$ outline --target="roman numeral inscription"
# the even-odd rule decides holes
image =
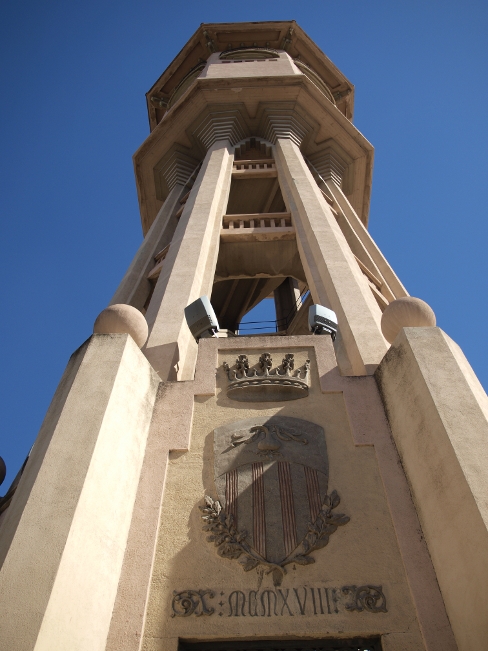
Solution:
[[[215,614],[219,616],[236,617],[326,616],[346,612],[387,613],[386,599],[382,586],[368,584],[359,586],[353,585],[338,587],[317,587],[303,586],[295,588],[273,588],[258,590],[232,590],[228,591],[206,590],[196,590],[174,591],[172,603],[172,617],[207,616]]]

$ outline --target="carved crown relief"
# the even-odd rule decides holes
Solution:
[[[229,398],[240,401],[252,401],[256,402],[269,401],[282,401],[299,399],[308,396],[310,368],[310,359],[300,368],[294,371],[294,353],[285,354],[280,366],[272,369],[272,358],[269,352],[263,352],[259,359],[259,369],[250,367],[248,357],[242,353],[237,358],[233,369],[226,362],[222,363],[229,381],[227,389],[227,394]]]
[[[214,465],[217,500],[205,495],[205,504],[201,509],[208,542],[213,542],[220,557],[238,561],[246,572],[256,569],[260,575],[271,574],[275,585],[281,585],[288,564],[307,565],[316,562],[311,553],[326,546],[334,532],[349,521],[348,515],[333,513],[341,501],[336,491],[328,492],[328,464],[324,430],[319,426],[299,418],[279,417],[248,419],[218,428],[214,431]]]

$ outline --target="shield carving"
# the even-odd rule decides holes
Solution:
[[[332,510],[340,503],[337,493],[327,494],[328,474],[327,450],[323,428],[311,422],[291,417],[276,417],[245,419],[214,430],[214,453],[215,479],[218,503],[207,497],[204,510],[205,530],[212,532],[208,539],[216,544],[220,556],[239,559],[246,571],[263,564],[267,572],[272,572],[276,584],[280,584],[288,563],[307,564],[314,562],[310,552],[325,546],[334,531],[350,519],[344,515],[332,514]]]

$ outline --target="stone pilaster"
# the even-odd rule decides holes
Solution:
[[[184,308],[198,297],[211,294],[219,247],[222,216],[226,208],[230,187],[233,159],[233,154],[228,140],[215,140],[217,136],[226,133],[232,138],[242,139],[228,126],[224,128],[218,119],[214,124],[206,121],[198,136],[210,146],[182,214],[156,285],[146,316],[150,331],[145,353],[153,366],[163,379],[188,379],[192,377],[197,347],[184,318]]]
[[[353,208],[341,188],[331,179],[325,179],[325,184],[333,198],[339,206],[344,218],[348,222],[348,226],[353,232],[359,244],[365,251],[379,270],[383,278],[386,282],[394,298],[399,298],[404,296],[408,296],[408,293],[396,274],[377,245]]]
[[[402,329],[375,374],[386,409],[392,433],[414,500],[452,628],[460,651],[486,647],[488,625],[488,612],[484,597],[488,580],[488,484],[486,474],[488,463],[488,398],[462,351],[441,329],[434,327],[408,327]]]
[[[381,312],[327,203],[323,197],[297,145],[290,139],[278,139],[276,146],[276,163],[284,199],[292,215],[296,231],[298,248],[314,302],[331,306],[338,316],[340,334],[349,364],[342,363],[342,371],[347,374],[358,375],[372,374],[387,350],[387,345],[380,329]]]
[[[287,277],[273,292],[276,314],[276,319],[279,326],[278,330],[286,331],[293,317],[300,306],[297,303],[300,297],[300,293],[297,280],[291,277]]]
[[[122,303],[132,305],[141,311],[151,290],[151,285],[147,277],[148,273],[155,266],[154,256],[170,242],[177,224],[177,219],[175,215],[180,206],[179,201],[185,190],[185,186],[178,182],[172,187],[164,203],[139,248],[121,282],[109,304]]]
[[[129,335],[95,335],[72,356],[40,431],[11,504],[4,516],[0,540],[0,607],[2,614],[0,633],[0,648],[11,651],[104,651],[117,592],[159,379]]]

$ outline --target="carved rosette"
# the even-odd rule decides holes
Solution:
[[[387,612],[386,599],[381,586],[367,585],[357,586],[351,585],[342,587],[342,592],[346,595],[351,595],[351,600],[345,606],[346,610],[360,612],[365,611],[373,613]]]

